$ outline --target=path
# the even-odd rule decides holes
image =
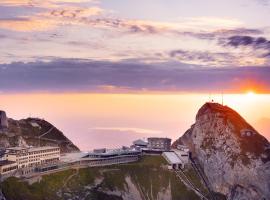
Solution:
[[[76,170],[74,174],[71,174],[68,178],[64,180],[63,188],[65,188],[68,182],[75,176],[79,174],[79,169],[78,168],[74,169]]]
[[[55,128],[53,127],[51,127],[48,131],[37,137],[39,137],[40,138],[49,133]]]

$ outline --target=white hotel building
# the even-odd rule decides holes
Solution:
[[[38,170],[40,170],[44,169],[44,172],[46,167],[51,167],[59,162],[60,158],[60,149],[61,148],[57,147],[43,146],[45,147],[16,147],[8,148],[6,149],[5,160],[10,161],[16,162],[18,171],[23,175],[34,172]]]

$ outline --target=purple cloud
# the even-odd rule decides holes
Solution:
[[[0,83],[2,92],[35,91],[70,92],[70,91],[79,92],[117,92],[121,91],[125,92],[148,91],[192,91],[196,92],[211,91],[240,91],[244,83],[256,83],[256,86],[264,87],[262,92],[270,92],[270,67],[212,68],[178,63],[174,63],[173,67],[169,67],[172,63],[152,64],[145,64],[137,62],[111,62],[73,59],[60,59],[49,62],[15,63],[0,65]]]
[[[237,35],[228,38],[225,44],[225,46],[231,46],[236,48],[243,47],[250,47],[256,50],[261,49],[259,50],[264,50],[267,52],[262,55],[262,56],[266,57],[270,55],[270,41],[263,37],[256,37],[241,35]]]

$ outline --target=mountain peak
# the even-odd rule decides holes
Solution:
[[[210,182],[214,191],[221,193],[232,199],[237,199],[239,195],[246,199],[262,199],[270,195],[270,189],[268,185],[270,177],[270,146],[268,140],[258,133],[243,117],[230,107],[215,103],[206,102],[199,110],[196,116],[196,121],[186,133],[176,141],[173,145],[182,144],[189,146],[193,156],[197,158]],[[235,191],[238,191],[236,195]],[[242,193],[246,195],[244,197]]]
[[[209,103],[207,102],[200,108],[196,116],[196,122],[209,122],[213,125],[209,129],[207,133],[212,130],[214,134],[211,135],[211,137],[215,137],[217,139],[223,136],[219,134],[230,132],[234,138],[238,142],[241,152],[245,154],[248,153],[254,154],[257,157],[266,152],[264,151],[269,148],[269,144],[268,140],[257,132],[240,114],[231,108],[217,103]],[[265,162],[270,160],[270,155],[268,155],[266,160],[262,158]],[[215,133],[218,134],[220,135],[215,135]]]
[[[203,115],[207,114],[211,114],[218,113],[222,116],[230,117],[232,119],[237,119],[236,123],[237,122],[238,124],[241,120],[241,123],[247,123],[236,111],[229,107],[225,105],[220,104],[218,103],[206,102],[199,110],[196,116],[196,120]]]

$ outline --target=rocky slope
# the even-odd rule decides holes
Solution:
[[[5,112],[1,111],[1,120],[4,126],[0,126],[0,148],[15,146],[23,145],[36,146],[45,146],[47,145],[54,146],[58,145],[63,153],[66,152],[70,152],[79,151],[78,147],[77,147],[58,129],[48,122],[42,119],[34,118],[30,118],[19,120],[15,120],[10,118],[6,118]]]
[[[228,107],[215,103],[207,103],[201,107],[196,116],[196,121],[187,132],[172,145],[177,147],[177,144],[185,144],[191,149],[193,157],[196,157],[203,169],[209,181],[213,191],[226,195],[228,200],[244,199],[247,200],[270,200],[270,146],[268,141],[262,136],[235,111]]]

